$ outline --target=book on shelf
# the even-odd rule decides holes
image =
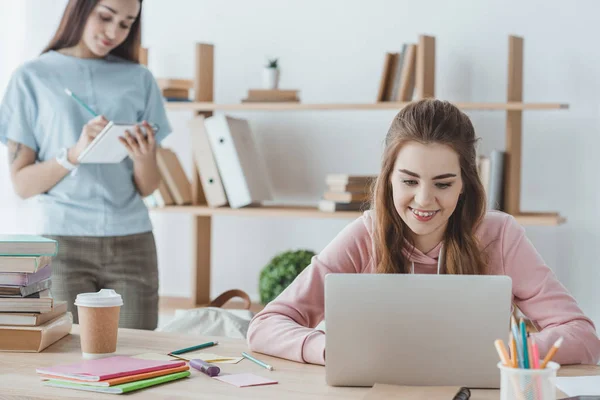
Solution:
[[[225,190],[217,165],[206,129],[204,116],[198,115],[191,120],[188,125],[191,131],[191,140],[193,160],[198,172],[204,196],[209,207],[218,207],[227,205],[228,202]]]
[[[223,115],[217,115],[205,119],[204,124],[217,167],[231,208],[238,208],[250,205],[257,205],[265,201],[272,200],[272,193],[265,163],[257,147],[253,133],[247,120]]]
[[[159,172],[175,202],[178,205],[192,204],[191,185],[176,154],[172,150],[158,146],[157,151],[157,161]]]
[[[17,352],[39,352],[62,338],[70,333],[72,326],[72,315],[69,311],[59,316],[38,326],[22,326],[0,325],[0,351]]]
[[[249,89],[248,93],[246,98],[242,100],[243,103],[248,102],[299,102],[298,90],[267,89]]]
[[[323,200],[329,200],[334,201],[340,203],[356,203],[356,202],[360,203],[366,201],[370,198],[370,194],[367,192],[340,192],[326,191],[323,196]]]
[[[51,309],[47,312],[42,313],[30,312],[0,312],[0,325],[27,326],[37,326],[56,318],[67,312],[67,301],[55,301]]]
[[[384,60],[383,70],[381,75],[377,98],[377,102],[393,101],[391,102],[411,101],[413,97],[416,79],[416,67],[417,45],[412,43],[403,44],[401,52],[397,53],[386,53]]]
[[[399,53],[393,53],[387,52],[385,55],[383,69],[378,90],[378,93],[376,101],[378,102],[389,101],[392,84],[393,76],[393,71],[395,71],[396,65],[398,61]]]
[[[477,159],[477,170],[486,195],[486,208],[489,210],[503,210],[503,190],[505,182],[504,175],[504,162],[505,152],[498,150],[493,150],[489,156],[480,155]]]
[[[363,175],[341,174],[328,174],[326,177],[326,183],[328,186],[339,185],[370,185],[376,180],[377,176],[375,175]]]
[[[163,98],[176,99],[183,101],[188,100],[189,100],[190,95],[189,90],[185,89],[163,89],[161,90]]]
[[[35,257],[44,256],[56,256],[58,249],[58,243],[57,241],[40,236],[23,234],[0,234],[0,256],[31,256]]]
[[[0,271],[0,285],[26,286],[47,279],[51,278],[52,269],[50,263],[42,268],[33,273],[19,272],[4,272]]]
[[[21,273],[33,273],[47,266],[51,261],[51,256],[0,256],[0,272]]]
[[[171,90],[189,90],[193,88],[194,84],[193,80],[189,79],[165,78],[157,78],[156,80],[159,87],[162,90],[166,89]]]
[[[318,210],[328,212],[343,211],[360,211],[368,208],[371,195],[371,187],[376,178],[376,175],[328,174],[325,179],[327,187],[322,199],[319,201]]]
[[[368,209],[368,204],[355,202],[353,203],[342,203],[330,200],[321,199],[318,203],[318,207],[319,211],[325,212],[348,211],[360,211]]]

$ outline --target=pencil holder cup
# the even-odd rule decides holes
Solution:
[[[556,400],[556,379],[557,371],[561,366],[554,362],[549,362],[544,369],[529,369],[515,368],[504,366],[501,362],[497,364],[501,372],[500,393],[501,400]]]

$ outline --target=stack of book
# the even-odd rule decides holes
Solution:
[[[326,182],[327,188],[322,198],[319,202],[318,207],[320,211],[328,212],[343,211],[360,211],[368,208],[371,195],[371,187],[377,176],[371,175],[328,174],[326,178]]]
[[[122,394],[188,377],[190,374],[189,367],[184,361],[164,359],[148,359],[126,356],[114,356],[105,358],[84,361],[79,363],[40,368],[35,369],[46,386],[112,394]]]
[[[39,352],[69,333],[72,325],[72,315],[67,312],[67,302],[54,302],[51,293],[51,257],[57,254],[58,242],[46,238],[32,235],[0,235],[0,351]]]
[[[300,102],[298,94],[299,90],[259,89],[249,89],[248,93],[246,98],[242,100],[243,103],[252,102]]]
[[[193,87],[193,81],[185,79],[175,79],[161,78],[157,80],[162,95],[166,101],[190,101],[190,91]]]
[[[192,199],[191,184],[177,156],[171,149],[159,147],[157,150],[157,162],[161,179],[158,189],[150,195],[145,197],[144,201],[147,206],[151,208],[159,208],[171,205],[187,205],[192,203]]]

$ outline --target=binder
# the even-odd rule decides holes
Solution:
[[[222,115],[218,115],[205,119],[204,124],[228,200],[231,208],[238,208],[267,201],[272,199],[271,189],[265,164],[257,149],[253,135],[247,120],[234,118]]]
[[[198,115],[190,121],[188,125],[191,131],[191,138],[193,159],[199,174],[202,187],[207,203],[209,207],[217,207],[227,205],[227,199],[225,191],[213,153],[204,123],[205,119],[203,115]]]

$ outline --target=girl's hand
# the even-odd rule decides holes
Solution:
[[[156,145],[154,132],[150,126],[145,120],[142,124],[148,134],[144,137],[139,125],[136,125],[133,135],[130,131],[125,131],[125,137],[119,137],[120,142],[126,147],[129,155],[133,160],[135,162],[144,163],[150,161],[154,161],[156,156]]]
[[[68,156],[69,162],[76,165],[78,163],[77,159],[83,151],[94,139],[105,127],[108,123],[108,121],[104,116],[100,115],[90,120],[89,120],[83,128],[80,136],[77,142],[73,147],[69,149]]]

